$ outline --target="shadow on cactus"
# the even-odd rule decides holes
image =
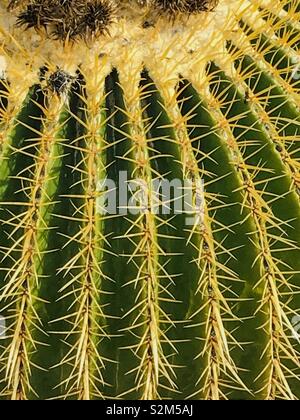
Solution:
[[[180,0],[168,1],[74,0],[17,0],[0,2],[0,399],[149,399],[299,399],[300,395],[300,202],[300,107],[300,0]]]

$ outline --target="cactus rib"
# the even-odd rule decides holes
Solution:
[[[72,0],[58,4],[58,0],[4,0],[0,6],[0,399],[21,400],[103,400],[107,399],[150,400],[202,399],[207,400],[267,399],[299,400],[300,394],[299,288],[300,284],[300,105],[300,0],[86,0]]]

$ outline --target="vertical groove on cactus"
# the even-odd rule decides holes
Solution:
[[[64,381],[60,384],[65,387],[67,394],[82,399],[90,399],[94,396],[101,396],[97,389],[97,382],[102,383],[102,374],[103,362],[98,346],[99,337],[103,336],[103,314],[100,304],[99,296],[101,292],[103,277],[101,266],[103,241],[102,228],[102,221],[96,211],[97,180],[105,169],[105,163],[102,159],[104,146],[102,116],[99,112],[101,105],[102,97],[91,96],[89,101],[88,96],[89,89],[103,90],[101,83],[96,76],[85,85],[84,80],[78,81],[80,88],[77,94],[80,100],[79,111],[76,117],[80,126],[81,135],[69,146],[74,154],[74,162],[71,166],[75,181],[66,195],[71,202],[72,206],[68,215],[63,216],[67,223],[70,222],[70,232],[65,238],[64,248],[70,244],[72,245],[72,252],[68,261],[59,269],[65,279],[65,283],[59,291],[63,300],[73,297],[71,310],[66,313],[64,319],[73,326],[67,329],[65,339],[68,344],[69,348],[61,362],[64,365],[71,365],[69,381]]]
[[[91,400],[96,399],[287,399],[300,399],[299,325],[300,239],[300,177],[299,172],[300,98],[300,11],[299,0],[236,0],[185,2],[99,0],[65,8],[59,26],[52,6],[46,13],[41,2],[42,21],[19,28],[20,17],[26,18],[31,2],[2,2],[0,10],[0,398],[16,400],[37,399]],[[98,16],[103,6],[113,10],[105,25]],[[81,10],[79,31],[74,26],[75,6]],[[87,14],[87,8],[98,11],[93,21]]]
[[[141,388],[141,399],[154,399],[159,397],[159,389],[161,378],[165,379],[167,388],[174,388],[173,375],[173,369],[165,353],[165,349],[161,339],[168,342],[168,338],[165,334],[162,324],[169,321],[160,303],[160,297],[164,293],[165,285],[173,280],[164,267],[166,263],[161,261],[162,255],[168,255],[169,250],[161,249],[159,229],[156,223],[162,224],[151,211],[147,211],[149,204],[147,195],[150,190],[153,179],[159,175],[159,168],[152,168],[152,161],[157,166],[156,159],[151,153],[155,153],[150,130],[144,123],[143,109],[140,105],[141,89],[139,85],[140,75],[138,71],[125,81],[127,88],[124,92],[124,100],[130,126],[130,139],[132,143],[132,149],[135,166],[133,173],[133,183],[137,183],[135,187],[134,195],[137,199],[137,205],[146,206],[146,211],[137,217],[134,223],[138,230],[135,242],[135,249],[130,259],[138,255],[141,260],[137,276],[134,281],[138,290],[138,300],[135,305],[136,311],[136,317],[133,325],[143,323],[143,331],[137,349],[139,353],[139,362],[136,373],[137,377],[137,383]]]
[[[36,144],[36,136],[40,134],[44,112],[44,95],[38,91],[39,87],[35,86],[28,95],[24,106],[8,131],[8,139],[11,138],[11,142],[3,153],[3,169],[1,183],[1,200],[5,208],[1,212],[1,220],[6,230],[0,234],[6,238],[2,242],[1,250],[3,255],[2,259],[5,269],[5,285],[1,291],[1,301],[10,323],[8,343],[4,353],[5,361],[5,379],[14,399],[21,398],[32,390],[29,383],[30,356],[36,344],[35,339],[35,330],[39,328],[36,310],[38,304],[39,264],[38,259],[41,255],[42,251],[39,247],[38,235],[43,234],[38,230],[40,207],[42,199],[41,177],[45,171],[44,162],[37,157],[35,162]],[[16,149],[20,154],[16,156]]]
[[[293,227],[289,225],[295,222],[287,218],[282,221],[282,211],[276,211],[279,202],[284,200],[284,205],[293,208],[293,215],[297,214],[298,208],[298,201],[294,194],[290,192],[291,178],[283,174],[288,171],[282,166],[277,152],[267,134],[263,135],[264,131],[263,127],[258,127],[261,134],[261,142],[257,142],[258,123],[255,119],[254,115],[249,112],[249,106],[243,102],[242,96],[231,87],[228,90],[225,86],[228,82],[223,74],[214,68],[213,77],[213,85],[216,90],[215,94],[221,104],[233,103],[232,107],[224,106],[222,111],[229,120],[233,120],[236,125],[233,130],[233,138],[247,140],[242,146],[244,155],[240,156],[239,149],[233,151],[238,169],[241,174],[246,195],[244,205],[251,209],[257,227],[260,270],[262,274],[261,282],[266,284],[263,299],[266,303],[276,302],[276,305],[271,304],[270,319],[276,320],[281,326],[285,320],[289,327],[289,321],[284,319],[287,308],[283,312],[277,291],[273,286],[274,283],[282,283],[282,288],[286,283],[283,273],[289,266],[288,255],[295,253],[296,249],[295,243],[292,238],[294,237]],[[278,347],[278,337],[275,333],[269,344],[274,362],[282,354]],[[287,336],[283,335],[279,347],[284,347],[288,343],[288,349],[292,347]],[[267,163],[264,168],[264,172],[256,170],[262,161]],[[296,353],[292,350],[290,356],[298,365]],[[279,372],[280,380],[285,381],[285,375],[277,369],[276,376]],[[270,387],[268,397],[272,397],[275,390]],[[292,282],[290,281],[290,293],[292,293]],[[254,177],[248,169],[254,170]],[[282,351],[286,354],[290,350],[286,349]],[[275,174],[274,168],[278,168]],[[285,183],[283,177],[287,178]],[[285,184],[287,190],[283,189]],[[258,144],[253,143],[254,139]]]
[[[157,197],[162,209],[162,214],[159,213],[156,219],[160,269],[161,285],[159,304],[162,313],[167,314],[161,319],[162,327],[167,331],[163,333],[163,343],[168,362],[174,370],[173,380],[178,382],[173,388],[178,393],[187,397],[193,392],[185,372],[173,368],[177,366],[185,365],[192,356],[187,346],[196,332],[189,328],[187,321],[193,310],[193,297],[197,290],[199,275],[199,268],[196,263],[197,259],[197,247],[193,242],[189,232],[185,227],[185,215],[178,213],[177,208],[183,196],[189,192],[182,188],[178,198],[174,184],[174,189],[168,197],[166,190],[162,189],[161,194]],[[181,148],[163,99],[148,72],[144,71],[142,75],[142,103],[144,107],[145,123],[151,157],[151,166],[154,180],[158,182],[166,179],[171,185],[176,180],[182,183],[185,179],[181,156]],[[202,356],[199,361],[195,361],[195,366],[203,365]],[[165,394],[174,398],[176,394]],[[183,265],[179,271],[179,264]],[[169,313],[174,315],[170,318]],[[187,185],[186,189],[192,187]],[[199,353],[195,353],[196,358]]]
[[[236,296],[243,296],[243,288],[240,279],[248,278],[250,283],[253,278],[255,271],[249,267],[241,267],[234,262],[239,260],[241,252],[245,255],[247,245],[250,257],[249,262],[255,260],[255,251],[251,245],[246,239],[246,234],[253,230],[252,226],[248,221],[246,209],[241,213],[242,198],[240,192],[240,184],[231,163],[226,146],[219,135],[217,121],[211,117],[207,109],[207,105],[199,98],[197,93],[185,80],[183,89],[179,99],[182,104],[182,114],[189,117],[187,123],[190,138],[193,146],[197,153],[196,158],[205,182],[205,190],[208,195],[208,211],[212,232],[212,240],[211,249],[207,249],[206,256],[210,261],[213,271],[213,286],[208,285],[212,302],[212,309],[211,321],[216,318],[217,323],[215,328],[211,331],[212,339],[215,335],[212,357],[213,361],[221,361],[221,367],[215,368],[215,372],[210,380],[213,389],[217,386],[220,369],[222,375],[226,374],[234,378],[236,388],[246,388],[237,377],[237,367],[233,362],[229,352],[229,346],[234,345],[235,339],[230,333],[232,323],[238,319],[232,309]],[[239,223],[243,218],[243,212],[246,220],[244,224]],[[251,332],[252,338],[255,334],[255,326]],[[222,161],[222,168],[215,169]],[[224,378],[225,387],[229,378]],[[211,394],[213,398],[220,395]],[[221,196],[218,191],[222,191]]]

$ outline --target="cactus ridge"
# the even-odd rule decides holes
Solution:
[[[31,4],[42,6],[42,2],[5,2],[0,8],[0,228],[0,322],[5,319],[5,336],[0,335],[0,398],[16,400],[35,399],[282,399],[295,400],[300,398],[299,320],[300,260],[300,125],[299,0],[185,1],[73,2],[62,3],[76,15],[74,4],[115,7],[125,15],[111,22],[109,31],[85,30],[83,38],[71,43],[69,28],[61,43],[53,31],[49,39],[26,23],[26,31],[18,23]],[[169,197],[162,189],[153,197],[155,181],[173,183],[175,179],[181,185],[180,197],[172,187]],[[103,181],[115,198],[115,212],[107,213]],[[194,205],[185,213],[176,210],[187,189]],[[152,6],[167,13],[157,18]],[[49,7],[47,20],[56,13]],[[121,195],[126,186],[127,200]]]

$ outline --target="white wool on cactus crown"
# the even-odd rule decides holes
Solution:
[[[80,67],[84,73],[94,72],[96,62],[101,68],[103,74],[108,73],[112,67],[116,67],[122,72],[137,74],[143,67],[147,67],[153,76],[165,80],[176,80],[179,73],[188,77],[191,74],[202,74],[208,61],[213,60],[226,69],[226,41],[235,38],[239,32],[239,20],[246,18],[250,19],[257,25],[266,25],[259,15],[259,6],[268,5],[271,1],[273,10],[281,10],[282,6],[278,0],[221,0],[212,12],[205,12],[190,16],[181,16],[175,20],[164,17],[153,17],[147,6],[148,1],[140,0],[118,1],[118,20],[110,27],[109,34],[101,36],[92,42],[79,41],[65,44],[48,38],[44,32],[39,33],[33,29],[26,30],[22,28],[16,27],[16,13],[7,11],[8,0],[0,4],[0,70],[3,74],[6,70],[10,73],[10,79],[25,92],[28,87],[38,80],[38,69],[42,66],[46,65],[54,71],[58,66],[72,74]],[[150,15],[154,18],[155,24],[143,29],[143,23]],[[143,3],[144,7],[138,7],[137,3]]]

